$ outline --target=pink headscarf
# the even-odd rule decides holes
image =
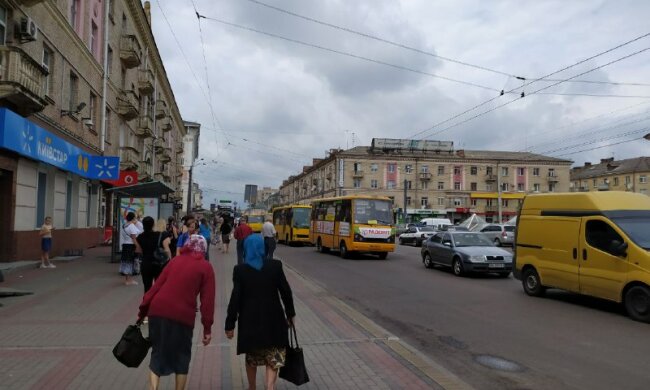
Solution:
[[[198,234],[193,234],[189,238],[180,250],[181,254],[200,255],[202,258],[207,250],[207,243],[204,237]]]

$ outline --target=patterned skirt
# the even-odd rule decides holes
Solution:
[[[245,359],[247,365],[252,367],[263,366],[268,366],[273,368],[277,370],[285,365],[286,353],[286,349],[273,347],[274,348],[268,348],[256,350],[250,353],[247,353]]]
[[[121,275],[128,276],[136,275],[140,272],[136,268],[135,264],[136,258],[136,254],[135,252],[136,248],[134,244],[123,244],[122,246],[121,259],[120,264],[119,271]]]

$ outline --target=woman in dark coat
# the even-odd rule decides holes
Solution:
[[[288,343],[288,325],[293,324],[295,313],[291,289],[287,281],[280,260],[264,260],[265,253],[264,241],[259,233],[248,237],[245,242],[245,256],[244,263],[234,267],[233,278],[233,289],[228,307],[225,325],[226,336],[230,339],[234,336],[235,324],[239,319],[237,345],[237,354],[246,353],[246,369],[250,389],[256,389],[255,381],[257,366],[262,365],[266,366],[266,389],[274,389],[279,367],[283,367]]]

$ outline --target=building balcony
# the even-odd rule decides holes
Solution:
[[[134,119],[138,117],[139,113],[139,101],[137,96],[133,90],[121,90],[121,91],[117,99],[117,112],[124,120],[129,121]]]
[[[485,181],[488,182],[493,182],[497,181],[497,175],[493,174],[486,174],[485,177]]]
[[[171,149],[167,147],[162,148],[162,152],[159,158],[161,162],[166,163],[167,163],[171,162],[172,158],[171,157]]]
[[[152,118],[148,115],[140,115],[138,121],[138,125],[135,132],[136,136],[143,138],[152,138],[154,134],[153,133],[153,122]]]
[[[122,35],[120,42],[120,58],[123,65],[127,68],[135,68],[141,64],[142,56],[141,48],[139,43],[135,35]]]
[[[153,72],[149,69],[140,69],[138,75],[138,89],[141,94],[147,95],[151,95],[154,91],[154,76]]]
[[[353,177],[356,178],[361,178],[365,175],[364,174],[363,170],[357,170],[353,171]]]
[[[138,174],[138,181],[141,182],[147,182],[152,181],[151,175],[149,173],[149,166],[146,164],[140,164],[137,170]]]
[[[597,185],[597,187],[596,187],[598,191],[609,191],[610,189],[610,187],[609,183],[604,183]]]
[[[547,181],[550,183],[555,183],[559,182],[559,178],[554,174],[549,174],[547,177]]]
[[[487,212],[494,213],[498,212],[498,206],[494,205],[489,205],[484,206],[484,211]]]
[[[176,149],[176,154],[179,155],[183,154],[184,150],[183,150],[182,146],[177,146]]]
[[[19,114],[26,116],[43,110],[48,103],[45,99],[45,85],[48,72],[36,61],[21,49],[16,47],[6,46],[0,46],[0,104],[8,106]]]
[[[163,132],[168,132],[172,130],[172,122],[170,117],[168,116],[166,116],[161,119],[160,118],[159,127]]]
[[[155,115],[156,119],[161,119],[167,116],[169,116],[169,109],[165,101],[159,98],[156,102],[156,110]]]
[[[120,155],[120,170],[134,170],[138,169],[139,165],[139,161],[140,153],[136,148],[128,146],[120,147],[119,153]]]
[[[432,179],[432,174],[427,172],[422,172],[418,174],[420,175],[419,176],[420,180],[428,181]]]

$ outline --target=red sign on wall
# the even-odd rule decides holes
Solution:
[[[118,180],[104,180],[104,182],[114,185],[116,187],[120,187],[133,185],[138,183],[138,175],[137,171],[120,170],[120,174]]]

